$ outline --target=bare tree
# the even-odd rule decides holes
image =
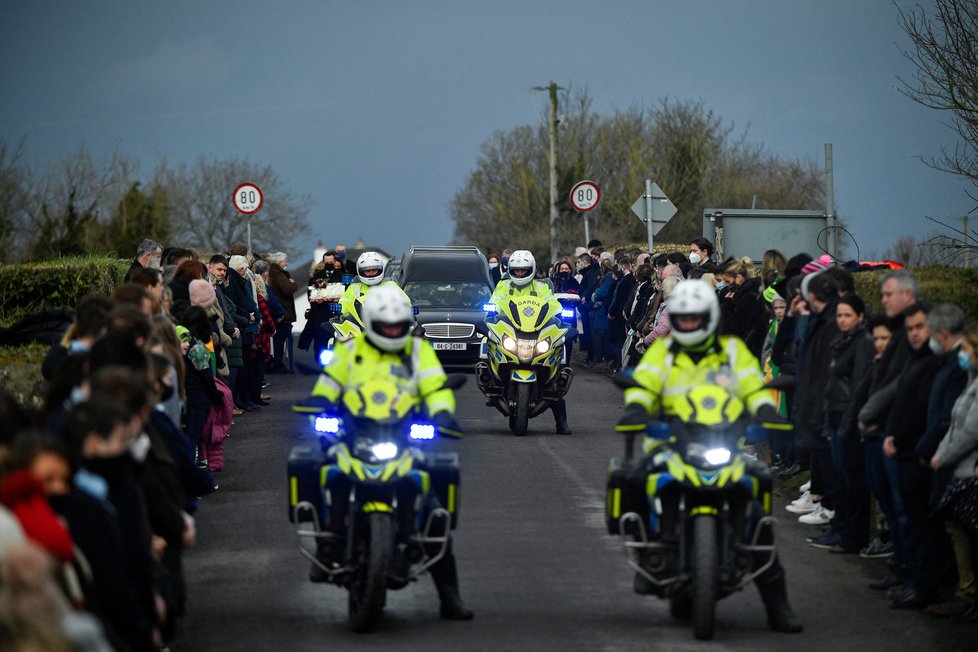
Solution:
[[[271,167],[239,159],[223,160],[201,157],[191,166],[186,164],[170,167],[162,161],[156,170],[154,183],[164,189],[170,209],[174,241],[213,251],[226,250],[234,241],[246,241],[247,220],[251,219],[253,249],[262,250],[285,249],[308,229],[307,219],[311,201],[308,197],[294,197]],[[238,212],[232,204],[232,195],[236,187],[245,181],[256,184],[263,190],[263,204],[261,210],[249,219]]]
[[[823,178],[812,165],[765,155],[763,147],[747,144],[745,135],[733,140],[733,128],[700,103],[665,100],[651,108],[634,107],[605,117],[592,112],[586,92],[566,93],[560,103],[566,114],[562,117],[558,176],[560,204],[560,251],[569,252],[582,243],[581,217],[570,207],[568,195],[574,183],[586,178],[598,183],[602,193],[601,203],[589,216],[592,234],[608,243],[645,242],[647,228],[629,209],[644,189],[644,178],[653,178],[680,210],[659,235],[660,241],[687,242],[701,233],[702,210],[709,205],[749,207],[755,194],[763,198],[765,205],[774,208],[810,208],[824,197]],[[549,251],[548,142],[546,121],[542,115],[540,124],[497,133],[484,143],[475,169],[450,204],[457,242],[473,242],[486,249],[526,247],[543,256]]]
[[[973,0],[935,0],[935,15],[932,19],[921,5],[905,10],[898,7],[900,25],[910,38],[912,46],[903,53],[916,67],[911,80],[901,79],[901,93],[924,106],[949,112],[950,126],[963,141],[952,148],[943,147],[940,155],[922,160],[932,167],[968,178],[978,186],[978,4]]]
[[[19,238],[23,233],[28,222],[30,205],[29,172],[24,161],[24,141],[20,142],[15,148],[11,148],[4,139],[0,139],[0,261],[12,260],[14,251],[21,248],[17,246]]]

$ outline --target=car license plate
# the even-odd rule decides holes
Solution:
[[[432,345],[435,350],[441,350],[462,351],[466,350],[467,346],[465,342],[432,342]]]

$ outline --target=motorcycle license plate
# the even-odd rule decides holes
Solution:
[[[465,351],[467,345],[463,342],[432,342],[432,345],[435,350],[438,350]]]

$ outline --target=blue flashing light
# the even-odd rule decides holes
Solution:
[[[329,311],[333,313],[342,313],[342,305],[337,302],[331,302],[327,305],[329,305]]]
[[[340,420],[336,417],[319,416],[315,418],[314,426],[316,431],[322,433],[334,434],[338,433],[340,425]]]
[[[483,305],[483,310],[484,312],[493,314],[497,312],[497,308],[495,304],[488,303]]]
[[[574,310],[566,310],[566,309],[561,311],[561,316],[565,318],[574,318],[576,314]]]
[[[321,366],[327,366],[333,360],[334,351],[330,349],[325,349],[320,352],[319,357],[319,361]]]
[[[435,436],[435,426],[430,424],[412,424],[410,429],[409,436],[411,439],[418,440],[432,440]]]

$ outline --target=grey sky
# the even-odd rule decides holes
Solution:
[[[273,166],[294,194],[313,197],[311,241],[352,243],[358,237],[397,253],[413,243],[439,244],[452,238],[449,202],[474,167],[481,144],[494,132],[541,120],[547,95],[529,90],[550,81],[587,89],[598,113],[652,103],[663,97],[698,100],[773,154],[821,162],[824,143],[833,142],[837,209],[851,226],[864,255],[881,251],[902,234],[925,235],[938,229],[922,216],[955,219],[975,207],[964,181],[928,168],[913,157],[934,155],[955,140],[938,112],[919,106],[897,92],[897,77],[913,71],[897,48],[907,40],[898,26],[895,6],[884,0],[679,1],[524,1],[190,2],[71,2],[0,0],[0,136],[14,143],[25,137],[32,160],[41,165],[73,153],[82,142],[97,155],[115,147],[140,161],[147,176],[159,156],[173,163],[204,156],[239,157]]]

